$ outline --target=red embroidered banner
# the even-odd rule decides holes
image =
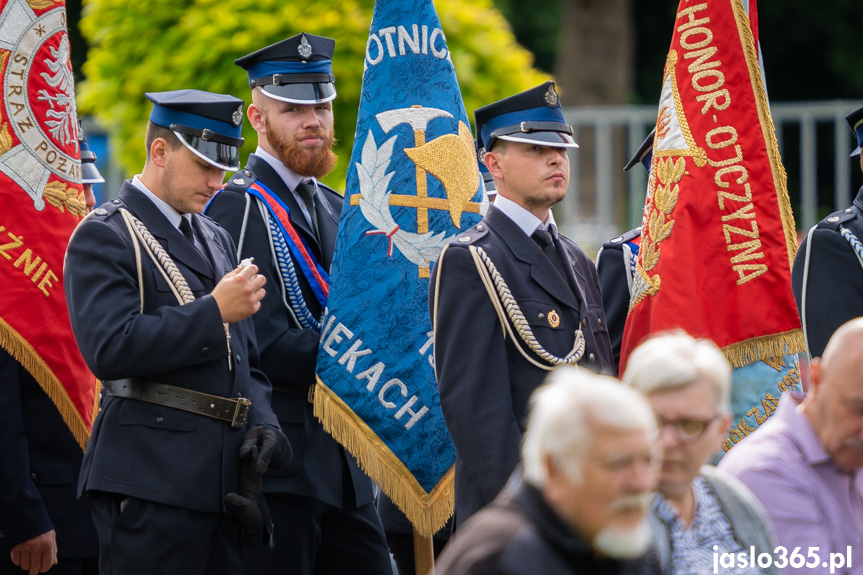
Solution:
[[[64,1],[45,0],[0,0],[0,71],[3,75],[2,105],[0,109],[0,277],[4,291],[0,303],[0,344],[34,376],[55,404],[81,446],[85,446],[97,407],[97,382],[84,363],[72,334],[63,288],[63,264],[68,238],[87,211],[82,191],[75,97]]]
[[[796,252],[795,229],[786,186],[786,175],[780,159],[749,19],[740,0],[710,0],[699,3],[682,0],[676,15],[674,33],[666,63],[636,277],[621,350],[621,373],[631,350],[648,334],[678,326],[694,336],[713,339],[724,351],[734,368],[761,360],[770,360],[805,350],[790,282],[790,267]]]

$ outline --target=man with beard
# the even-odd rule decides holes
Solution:
[[[207,214],[219,222],[234,238],[240,258],[252,257],[273,289],[254,318],[263,369],[274,385],[272,406],[295,451],[290,466],[264,477],[264,490],[275,526],[275,552],[247,553],[247,573],[283,573],[287,564],[295,574],[387,574],[392,571],[383,530],[373,503],[372,485],[353,459],[323,428],[313,414],[315,368],[322,314],[327,302],[328,279],[343,197],[319,182],[335,165],[332,101],[336,96],[331,61],[335,43],[332,39],[302,33],[234,61],[248,73],[253,100],[246,113],[258,136],[258,147],[244,170],[233,175],[224,189],[210,204]]]
[[[475,514],[460,528],[437,562],[436,572],[441,575],[513,575],[532,572],[547,575],[648,575],[661,573],[655,554],[645,555],[652,543],[648,517],[649,495],[657,476],[659,458],[656,423],[648,405],[642,395],[612,379],[575,368],[560,368],[532,395],[530,416],[522,446],[523,479],[515,477],[491,505]]]

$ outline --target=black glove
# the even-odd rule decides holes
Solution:
[[[252,549],[273,548],[273,523],[262,492],[262,474],[257,472],[255,462],[258,456],[257,446],[253,446],[249,451],[249,456],[241,460],[239,494],[232,492],[227,494],[224,501],[229,513],[237,519],[240,524],[242,531],[243,545]]]
[[[251,428],[245,435],[239,453],[241,459],[250,458],[254,463],[255,470],[259,475],[263,475],[271,464],[277,469],[288,463],[292,455],[292,449],[287,438],[281,430],[270,425],[264,424]]]

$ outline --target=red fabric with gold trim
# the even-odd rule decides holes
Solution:
[[[64,3],[48,0],[0,0],[0,71],[3,75],[2,105],[0,109],[0,276],[4,292],[0,302],[0,342],[36,379],[57,406],[58,410],[82,447],[86,443],[96,409],[97,383],[85,364],[72,334],[63,287],[63,260],[69,237],[86,211],[81,184],[80,152],[77,137],[77,118]]]
[[[672,43],[666,63],[636,277],[622,344],[620,369],[622,374],[629,354],[646,335],[678,326],[694,336],[714,339],[735,367],[804,350],[799,318],[791,290],[790,269],[796,250],[795,229],[786,187],[786,175],[781,162],[749,21],[740,0],[718,0],[695,4],[683,0],[678,9]]]

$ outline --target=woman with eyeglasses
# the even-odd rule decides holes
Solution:
[[[737,575],[782,573],[775,567],[763,568],[749,562],[751,547],[756,555],[773,552],[774,544],[766,514],[751,492],[739,481],[707,464],[718,452],[731,421],[730,402],[731,372],[723,354],[711,340],[696,339],[681,331],[661,333],[645,341],[631,354],[622,381],[645,394],[655,414],[663,452],[663,459],[658,491],[654,498],[652,520],[657,550],[664,573],[674,575],[695,575],[718,572]]]

